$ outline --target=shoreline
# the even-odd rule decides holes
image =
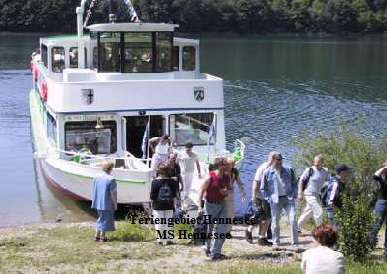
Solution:
[[[200,245],[191,245],[188,240],[174,240],[175,244],[171,246],[159,246],[155,244],[154,231],[146,229],[142,232],[140,226],[126,226],[130,222],[120,221],[116,222],[116,233],[107,235],[111,239],[107,242],[93,242],[94,230],[94,222],[64,222],[38,223],[4,228],[0,228],[0,260],[4,263],[0,264],[0,272],[30,272],[38,273],[45,272],[66,273],[70,272],[79,273],[113,272],[148,273],[254,273],[259,270],[260,273],[298,273],[302,253],[296,253],[290,249],[290,240],[287,222],[281,222],[282,233],[280,251],[272,251],[270,247],[262,247],[257,244],[257,230],[254,231],[254,243],[250,244],[245,241],[244,235],[245,227],[241,226],[234,226],[232,232],[233,238],[224,242],[223,253],[229,258],[225,260],[210,261],[203,252]],[[385,273],[387,266],[382,264],[363,265],[349,261],[345,267],[356,271],[350,273]],[[312,246],[311,236],[300,238],[300,247],[307,248]]]

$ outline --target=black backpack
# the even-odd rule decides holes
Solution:
[[[173,203],[172,191],[170,186],[168,182],[163,182],[163,185],[159,188],[157,200],[157,203],[162,204],[169,204]]]
[[[320,198],[323,207],[326,208],[328,206],[327,201],[327,199],[330,193],[331,188],[330,187],[333,183],[332,176],[329,181],[324,183],[320,191]]]
[[[304,191],[305,190],[310,179],[313,174],[313,168],[311,167],[310,166],[309,171],[308,177],[303,180],[303,186],[302,190]]]

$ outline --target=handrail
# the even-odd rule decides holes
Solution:
[[[148,167],[151,160],[151,158],[145,159],[141,159],[136,157],[129,152],[125,150],[125,155],[121,156],[117,154],[117,156],[107,155],[97,155],[79,152],[74,151],[70,151],[64,150],[50,146],[49,149],[53,150],[57,153],[63,153],[69,155],[70,155],[88,158],[89,159],[81,159],[79,163],[81,164],[86,162],[90,162],[96,160],[102,160],[106,159],[106,160],[110,159],[114,160],[115,159],[125,159],[133,161],[140,162]],[[60,155],[56,157],[60,158]]]

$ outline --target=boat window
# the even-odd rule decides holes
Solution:
[[[48,113],[47,114],[47,133],[48,137],[54,141],[56,144],[56,138],[57,134],[56,133],[56,129],[57,127],[55,118]]]
[[[171,70],[172,46],[172,33],[168,32],[160,32],[156,34],[156,50],[157,54],[156,67],[156,72],[170,72]]]
[[[71,47],[69,51],[70,61],[70,68],[78,68],[78,47]]]
[[[193,114],[182,114],[170,115],[170,131],[171,135],[176,141],[178,146],[184,146],[187,142],[191,142],[195,145],[207,145],[210,140],[210,144],[214,144],[215,137],[216,131],[213,124],[214,118],[214,113],[195,113]]]
[[[152,42],[152,33],[134,32],[136,33],[124,33],[124,40],[123,73],[151,73],[153,69]]]
[[[41,46],[41,59],[45,67],[48,68],[48,53],[47,46],[43,44]]]
[[[100,72],[120,72],[120,33],[116,32],[117,33],[109,32],[100,33]]]
[[[179,69],[179,46],[175,46],[173,47],[172,58],[172,70],[174,71],[178,71]]]
[[[70,61],[70,68],[78,68],[78,47],[71,47],[69,51]],[[84,56],[85,68],[87,68],[88,61],[87,56],[87,50],[88,49],[84,48]]]
[[[93,47],[93,68],[98,68],[98,51],[97,47]]]
[[[85,68],[89,67],[88,66],[87,50],[87,49],[85,46],[84,50],[84,54],[85,64]]]
[[[76,152],[83,149],[83,151],[88,150],[93,154],[106,154],[115,153],[117,150],[117,127],[115,121],[101,121],[104,127],[101,129],[95,129],[96,121],[80,121],[76,122],[66,122],[65,127],[65,151],[71,151]]]
[[[191,71],[195,70],[195,47],[193,46],[184,46],[183,49],[182,54],[183,70],[187,71]]]
[[[55,73],[61,73],[65,67],[65,52],[64,47],[53,47],[51,52],[52,54],[52,71]]]

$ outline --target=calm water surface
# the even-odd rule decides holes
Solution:
[[[344,118],[354,124],[360,120],[364,121],[364,134],[370,134],[376,139],[383,134],[382,128],[387,118],[386,90],[387,86],[387,37],[379,36],[370,37],[255,37],[251,38],[233,37],[201,37],[201,70],[224,78],[224,84],[226,111],[226,135],[228,146],[232,145],[234,139],[244,137],[248,138],[247,158],[242,171],[242,178],[249,188],[257,165],[265,160],[267,154],[273,149],[282,151],[289,165],[297,150],[288,141],[300,131],[307,131],[311,134],[321,131],[328,131],[337,127]],[[60,218],[65,221],[92,220],[87,204],[71,201],[57,192],[47,188],[39,172],[35,170],[31,142],[28,103],[28,93],[31,87],[31,75],[29,69],[30,54],[38,45],[40,34],[13,35],[0,33],[0,152],[2,163],[0,167],[0,226],[4,226],[43,221],[50,221]],[[245,205],[239,205],[237,211],[242,212]]]

